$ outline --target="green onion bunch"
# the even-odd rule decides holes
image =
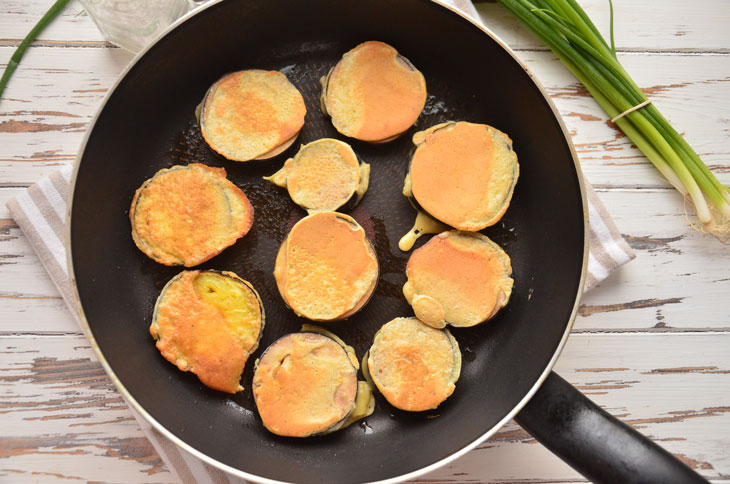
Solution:
[[[580,81],[609,116],[613,118],[646,101],[646,97],[617,60],[613,36],[613,10],[611,5],[611,45],[609,46],[587,15],[575,0],[497,0],[520,20],[542,40]],[[700,230],[711,233],[722,240],[730,236],[730,189],[719,181],[685,140],[670,124],[653,104],[650,103],[616,120],[617,125],[677,190],[694,204],[697,216],[701,223]]]

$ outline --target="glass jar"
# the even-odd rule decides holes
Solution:
[[[187,0],[80,0],[87,12],[92,18],[101,32],[108,41],[116,45],[134,53],[138,52],[157,36],[162,31],[178,18],[187,12],[193,5]]]

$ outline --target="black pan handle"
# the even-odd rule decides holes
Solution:
[[[675,484],[708,483],[705,479],[655,443],[602,409],[554,372],[551,373],[537,392],[515,418],[518,423],[541,443],[584,476],[597,484],[647,484],[652,483]]]

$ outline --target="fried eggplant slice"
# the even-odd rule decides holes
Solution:
[[[177,165],[157,172],[153,177],[144,182],[134,195],[129,212],[133,239],[138,248],[149,257],[159,263],[170,266],[177,265],[191,267],[202,263],[218,254],[248,232],[253,223],[254,211],[248,199],[241,189],[228,180],[224,168],[214,168],[197,163],[184,166]]]
[[[282,152],[294,142],[304,123],[306,108],[302,95],[283,73],[276,71],[268,71],[253,69],[226,74],[209,88],[200,107],[199,120],[202,136],[211,148],[226,158],[235,161],[245,161],[270,158]]]
[[[383,326],[376,334],[372,345],[363,360],[363,373],[368,381],[372,382],[391,405],[402,410],[417,412],[436,408],[453,393],[461,370],[461,354],[457,342],[448,330],[431,328],[415,318],[396,318]]]
[[[334,212],[318,212],[304,218],[295,224],[281,246],[276,259],[274,274],[279,291],[286,304],[298,315],[316,321],[331,321],[347,318],[362,308],[367,302],[374,291],[378,277],[378,261],[374,250],[361,226],[349,216]]]
[[[361,44],[344,54],[341,60],[322,81],[323,89],[321,101],[322,111],[331,116],[334,127],[341,133],[346,136],[369,142],[384,142],[392,140],[407,130],[413,125],[424,108],[427,96],[426,83],[423,75],[404,57],[394,48],[386,43],[375,41],[369,41]]]
[[[322,211],[334,211],[345,205],[352,209],[365,194],[369,184],[370,164],[360,162],[349,144],[330,138],[323,138],[302,146],[294,158],[288,159],[280,170],[265,179],[279,186],[287,188],[289,194],[294,203],[311,213]]]
[[[287,335],[279,339],[266,349],[256,364],[253,382],[253,391],[255,402],[265,428],[274,434],[291,437],[306,437],[326,434],[343,428],[356,420],[370,415],[374,409],[374,399],[367,383],[357,381],[357,359],[354,354],[354,350],[333,334],[321,328],[305,325],[302,332]]]
[[[466,231],[477,231],[496,223],[508,209],[519,174],[517,156],[512,148],[512,140],[504,133],[488,125],[463,122],[446,122],[417,133],[413,137],[413,142],[416,147],[404,185],[404,195],[412,196],[421,208],[436,219],[452,227]]]
[[[481,233],[457,231],[451,230],[437,235],[411,254],[406,269],[407,281],[403,288],[404,295],[419,319],[434,328],[442,328],[447,324],[457,327],[474,326],[490,319],[508,303],[513,287],[512,271],[510,258],[499,246]]]
[[[184,271],[169,281],[162,291],[155,306],[150,332],[162,356],[182,370],[195,373],[203,384],[218,391],[233,393],[243,390],[240,379],[248,358],[257,348],[264,328],[265,318],[263,305],[258,294],[251,284],[231,272],[201,271]]]

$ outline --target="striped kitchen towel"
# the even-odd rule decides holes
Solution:
[[[66,208],[73,168],[69,165],[53,173],[7,203],[11,214],[36,252],[75,318],[80,323],[74,300],[70,277],[67,269],[65,240]],[[623,239],[590,185],[586,181],[590,224],[590,252],[585,290],[590,290],[617,268],[635,257],[633,251]],[[215,483],[238,484],[244,481],[212,466],[180,448],[153,428],[148,421],[130,407],[140,426],[153,445],[171,473],[182,483]],[[473,5],[468,0],[451,0],[451,4],[479,20]]]

